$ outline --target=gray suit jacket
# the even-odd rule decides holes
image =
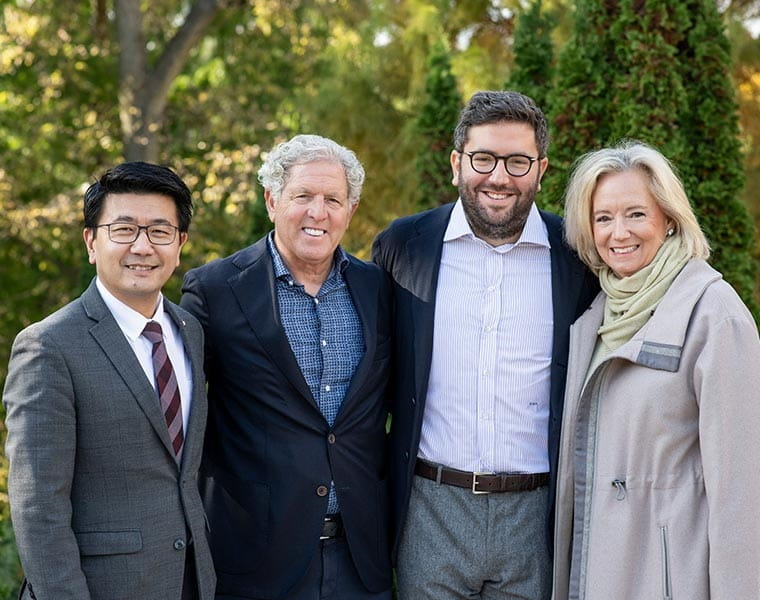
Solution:
[[[197,483],[207,409],[202,363],[203,332],[196,319],[167,300],[164,308],[177,324],[193,368],[193,396],[181,467],[176,466],[158,397],[121,330],[93,283],[78,299],[20,333],[14,343],[3,397],[8,433],[6,451],[10,464],[8,484],[13,525],[20,557],[28,583],[24,596],[41,600],[179,600],[188,542],[193,544],[201,600],[213,599],[215,578],[206,535],[204,514]]]

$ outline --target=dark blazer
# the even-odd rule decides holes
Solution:
[[[231,256],[187,272],[181,305],[197,316],[206,330],[206,367],[210,408],[201,485],[210,523],[212,552],[218,573],[217,593],[243,597],[280,598],[299,582],[313,559],[319,560],[319,537],[327,507],[329,482],[334,480],[350,551],[360,577],[369,590],[377,592],[390,588],[389,531],[386,443],[386,387],[390,357],[391,290],[386,275],[376,266],[350,257],[344,276],[363,327],[366,351],[357,368],[332,429],[322,415],[303,376],[280,321],[272,262],[264,239]]]
[[[93,282],[80,298],[20,333],[14,342],[4,394],[8,434],[6,451],[10,461],[9,492],[13,524],[20,558],[28,583],[23,598],[66,600],[179,600],[182,587],[187,543],[192,537],[201,600],[214,599],[215,579],[205,529],[204,513],[196,478],[201,456],[207,408],[202,363],[203,332],[195,318],[166,300],[163,308],[177,325],[192,366],[193,393],[181,467],[177,466],[159,400],[131,347]]]
[[[399,219],[378,235],[373,245],[373,260],[387,271],[393,280],[396,306],[394,381],[392,388],[391,467],[392,506],[394,518],[393,556],[395,560],[400,534],[406,515],[419,443],[432,356],[435,298],[444,236],[454,204],[447,205]],[[563,241],[562,220],[555,215],[541,211],[541,216],[547,227],[550,245],[554,323],[553,357],[551,366],[549,436],[550,485],[549,532],[553,521],[553,503],[569,340],[569,327],[588,306],[598,291],[598,282]]]

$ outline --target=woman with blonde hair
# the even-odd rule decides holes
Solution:
[[[668,160],[652,147],[635,141],[588,153],[577,162],[567,188],[565,212],[567,241],[599,276],[602,292],[572,327],[560,454],[555,537],[554,600],[760,599],[760,341],[753,317],[730,285],[706,262],[710,247],[697,222],[682,184]]]

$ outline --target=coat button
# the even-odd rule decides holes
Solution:
[[[335,434],[331,432],[331,433],[328,434],[327,439],[327,440],[329,444],[333,444],[336,442],[336,438]]]
[[[412,397],[411,399],[411,403],[413,406],[416,405],[416,401],[415,397]]]
[[[181,538],[178,538],[174,540],[173,546],[175,550],[184,550],[186,546],[186,542]]]
[[[321,485],[316,488],[316,493],[319,497],[323,497],[327,495],[328,493],[328,489],[325,485]]]
[[[404,460],[407,461],[409,460],[409,453],[410,452],[406,451],[404,453]]]

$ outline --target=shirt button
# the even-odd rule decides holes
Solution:
[[[327,341],[326,340],[322,340],[321,343],[323,347],[327,345]]]
[[[314,302],[315,304],[319,304],[319,300],[318,298],[314,298]]]
[[[186,546],[185,542],[182,538],[178,538],[174,540],[173,546],[175,550],[184,550]]]
[[[327,495],[328,493],[328,489],[325,485],[321,485],[316,488],[316,493],[319,497],[323,497]]]
[[[327,440],[329,444],[333,444],[336,442],[336,438],[335,434],[331,432],[331,433],[328,434],[327,439]]]
[[[326,385],[325,387],[325,391],[329,392],[331,390],[331,386],[330,385]]]

